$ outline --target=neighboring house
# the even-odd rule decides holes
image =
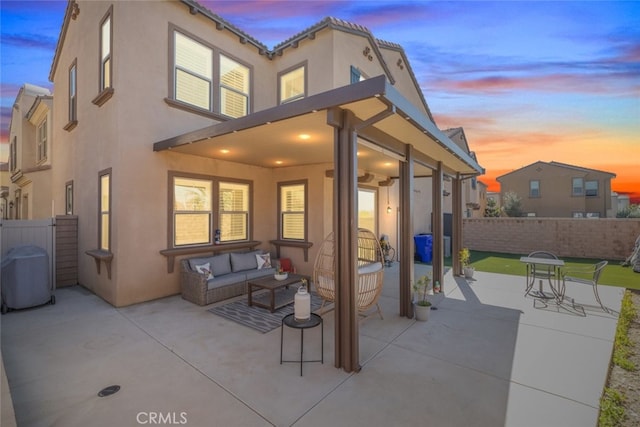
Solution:
[[[290,258],[300,273],[311,274],[316,253],[327,233],[336,233],[336,273],[339,283],[358,283],[353,238],[357,224],[394,237],[399,253],[412,254],[401,258],[399,270],[402,285],[400,315],[410,316],[413,255],[414,176],[433,176],[433,187],[441,190],[446,176],[452,179],[452,192],[461,198],[463,180],[484,173],[475,160],[438,129],[401,46],[375,39],[366,28],[329,17],[271,49],[192,0],[156,2],[69,2],[49,77],[55,86],[54,153],[55,164],[53,182],[56,214],[71,213],[79,217],[79,282],[117,307],[179,293],[180,287],[179,259],[186,256],[255,247]],[[348,304],[344,312],[336,308],[336,329],[357,344],[357,317]],[[357,349],[340,346],[340,361],[335,364],[348,370],[357,369]],[[442,236],[442,196],[434,197],[435,236]],[[444,268],[442,255],[434,255],[434,277],[442,279]],[[338,286],[338,305],[349,300],[349,286]],[[462,215],[453,215],[460,237],[453,247],[461,246]],[[442,251],[442,237],[434,238],[434,249]]]
[[[612,196],[612,206],[616,211],[616,213],[622,211],[630,207],[630,199],[629,195],[625,194],[619,194],[613,191]]]
[[[9,131],[9,140],[10,146],[9,159],[10,185],[8,191],[9,204],[8,219],[39,219],[51,217],[52,213],[51,160],[51,150],[52,144],[51,135],[53,116],[52,106],[53,102],[51,92],[47,89],[30,84],[24,84],[19,91],[13,106]]]
[[[612,205],[611,181],[616,175],[612,173],[556,162],[545,162],[539,161],[496,178],[501,186],[501,198],[508,192],[515,193],[520,198],[524,216],[551,217],[595,218],[615,217],[617,207]]]
[[[478,207],[473,206],[473,209],[468,217],[473,218],[480,218],[484,217],[485,210],[487,206],[487,199],[488,201],[487,192],[488,186],[481,181],[477,181],[478,191],[478,201],[477,203]]]
[[[0,219],[8,219],[9,203],[9,184],[10,180],[9,171],[9,164],[5,162],[6,163],[0,163]]]

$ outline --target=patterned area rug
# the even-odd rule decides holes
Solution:
[[[293,298],[297,289],[293,287],[276,292],[276,306],[279,301],[289,299],[292,303],[276,310],[272,313],[267,309],[255,306],[249,307],[247,301],[246,297],[226,304],[217,306],[207,310],[210,312],[261,332],[265,333],[281,326],[282,320],[286,315],[294,312]],[[311,308],[312,312],[318,310],[321,305],[321,300],[313,291],[311,294]],[[266,302],[269,297],[268,292],[253,295],[254,300],[262,301]]]

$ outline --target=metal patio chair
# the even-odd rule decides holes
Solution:
[[[600,276],[604,268],[608,263],[608,261],[601,261],[594,265],[587,267],[577,267],[565,269],[562,272],[562,280],[561,297],[563,300],[566,287],[566,283],[569,282],[587,285],[591,285],[597,302],[605,312],[610,313],[610,309],[603,305],[598,293],[597,287]]]

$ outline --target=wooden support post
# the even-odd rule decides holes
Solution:
[[[414,251],[413,228],[413,221],[414,199],[413,195],[414,181],[413,177],[414,173],[414,167],[412,145],[406,145],[406,161],[400,163],[399,167],[400,183],[400,210],[399,214],[400,222],[400,229],[399,244],[401,257],[400,258],[399,293],[400,315],[409,318],[413,318],[413,308],[411,298],[412,291],[411,286],[413,279]]]

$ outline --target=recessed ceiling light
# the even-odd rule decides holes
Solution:
[[[230,153],[229,152],[229,150],[227,149],[221,149],[220,152],[224,154]]]
[[[385,166],[390,167],[388,166],[392,166],[392,163],[390,162],[385,162],[384,165]]]
[[[282,161],[278,160],[274,162],[279,165],[283,163]]]
[[[310,135],[308,134],[299,134],[298,137],[303,140],[308,140],[310,137]]]

